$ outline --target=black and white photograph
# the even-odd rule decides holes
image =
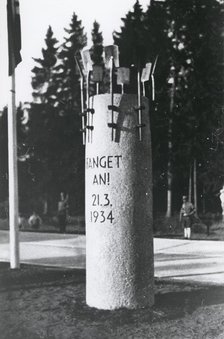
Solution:
[[[0,302],[0,339],[224,339],[224,0],[0,0]]]

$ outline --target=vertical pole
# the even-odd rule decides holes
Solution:
[[[143,82],[143,95],[145,98],[145,82]]]
[[[88,112],[89,106],[89,76],[90,72],[88,69],[86,79],[86,99],[87,115],[87,126],[90,126],[90,113]],[[90,131],[91,130],[87,129],[88,142],[90,142]]]
[[[142,130],[141,126],[142,124],[141,107],[141,84],[140,71],[140,67],[139,67],[137,75],[138,91],[138,116],[139,132],[139,140],[142,141]]]
[[[18,219],[18,185],[17,162],[17,142],[16,119],[16,115],[15,92],[15,70],[14,70],[11,77],[11,86],[9,99],[8,112],[8,154],[9,188],[9,216],[10,250],[10,265],[11,269],[16,269],[20,267],[19,252],[19,242]]]
[[[152,101],[155,101],[155,86],[154,75],[151,76],[152,90]]]
[[[81,98],[81,106],[82,122],[82,133],[83,141],[83,145],[85,145],[85,125],[84,108],[84,86],[82,74],[80,78],[80,82]]]
[[[99,82],[97,82],[96,85],[96,93],[98,96],[99,92]]]
[[[111,128],[112,133],[111,138],[112,136],[112,142],[114,139],[114,126],[113,128],[114,120],[114,113],[113,109],[114,101],[113,84],[113,77],[114,63],[114,59],[115,58],[111,57],[111,61],[110,78],[110,89],[111,99],[111,103],[112,109],[111,114],[112,130]]]

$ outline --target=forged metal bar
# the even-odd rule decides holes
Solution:
[[[89,90],[90,72],[91,72],[93,68],[93,64],[90,53],[90,50],[82,50],[81,53],[82,58],[84,66],[86,73],[86,107],[87,107],[86,111],[87,121],[86,125],[87,131],[87,138],[88,142],[90,142],[92,138],[92,128],[89,109],[90,107],[89,95],[90,96]]]
[[[109,67],[110,77],[110,85],[111,103],[110,107],[111,111],[111,123],[108,123],[108,126],[112,128],[112,132],[111,136],[112,138],[112,142],[114,139],[114,128],[115,130],[117,126],[115,122],[114,121],[114,102],[113,83],[113,79],[114,69],[115,67],[119,67],[119,56],[118,46],[114,45],[109,45],[111,46],[106,46],[104,50],[105,52],[105,65],[108,69]]]
[[[158,58],[158,56],[157,54],[155,61],[153,65],[151,76],[152,86],[152,101],[155,101],[155,85],[154,74]]]
[[[81,111],[80,116],[81,114],[82,127],[81,131],[82,133],[83,141],[83,145],[85,145],[86,132],[85,119],[86,113],[85,115],[84,108],[84,69],[77,57],[76,55],[75,58],[76,64],[80,74],[80,85],[81,103]]]

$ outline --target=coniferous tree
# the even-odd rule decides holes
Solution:
[[[100,32],[100,26],[98,22],[94,21],[93,26],[92,33],[91,31],[92,40],[93,46],[92,44],[91,51],[91,55],[93,62],[94,65],[98,65],[102,66],[103,64],[103,39],[102,32]]]
[[[121,32],[114,32],[114,39],[115,43],[119,46],[121,65],[124,66],[131,66],[132,64],[136,65],[141,64],[143,67],[146,57],[146,43],[144,31],[145,27],[144,26],[144,18],[145,16],[141,5],[138,0],[133,7],[133,11],[129,11],[125,18],[122,18],[123,24],[121,28]],[[120,43],[122,38],[124,43]]]
[[[131,93],[137,93],[137,71],[143,67],[148,59],[147,56],[147,46],[145,30],[145,15],[141,6],[138,0],[137,0],[133,7],[133,11],[129,11],[124,19],[122,17],[123,25],[121,28],[121,32],[115,32],[113,37],[115,43],[119,48],[120,58],[120,62],[121,66],[127,67],[131,67],[131,79],[130,84],[127,88],[127,91]]]
[[[205,1],[189,1],[181,4],[174,0],[168,0],[172,15],[175,20],[175,34],[178,51],[177,59],[176,63],[178,80],[176,92],[176,113],[174,129],[175,142],[174,146],[176,154],[176,177],[179,166],[179,172],[193,163],[196,158],[199,165],[197,171],[200,180],[200,172],[207,167],[207,162],[209,155],[213,130],[216,128],[220,111],[220,97],[222,82],[220,75],[220,49],[222,37],[221,5],[215,1],[211,0]],[[198,189],[203,185],[199,181]],[[179,156],[181,162],[177,161]],[[181,153],[186,155],[181,157]],[[199,193],[195,197],[199,196]]]
[[[174,100],[172,119],[172,172],[174,180],[173,187],[175,193],[175,197],[174,201],[176,206],[181,193],[177,188],[182,186],[185,194],[187,191],[187,187],[189,167],[192,166],[193,160],[196,158],[199,165],[197,169],[200,180],[200,172],[207,167],[207,160],[210,152],[209,141],[217,123],[217,119],[220,115],[220,103],[222,82],[218,68],[220,68],[220,49],[222,37],[221,33],[223,24],[221,22],[222,13],[221,6],[218,2],[212,0],[204,1],[197,1],[179,2],[175,0],[167,0],[164,4],[166,11],[165,21],[166,25],[165,31],[167,35],[167,42],[166,47],[159,55],[166,53],[167,69],[173,69],[175,82],[173,102]],[[198,189],[203,184],[199,182]]]
[[[57,53],[58,47],[55,46],[58,42],[56,38],[54,38],[53,33],[51,26],[49,27],[46,34],[45,43],[47,47],[42,49],[42,58],[32,58],[38,65],[32,69],[33,74],[32,81],[33,93],[34,101],[45,104],[47,103],[51,104],[56,100],[55,91],[55,87],[53,81],[53,77],[54,67],[57,61]]]
[[[58,41],[54,36],[54,34],[50,25],[47,30],[45,41],[46,47],[42,49],[42,58],[33,58],[37,65],[32,70],[33,75],[32,78],[33,96],[34,100],[31,104],[30,110],[30,120],[28,124],[29,130],[27,141],[29,146],[30,158],[27,162],[28,164],[30,176],[30,191],[33,198],[29,200],[42,200],[44,205],[46,205],[54,194],[54,187],[55,183],[54,174],[54,169],[56,165],[57,153],[57,145],[58,141],[57,137],[59,122],[58,123],[57,104],[57,88],[54,81],[55,67],[57,63],[57,57],[58,49],[57,45]]]
[[[57,85],[57,92],[58,104],[60,115],[66,115],[78,113],[80,108],[80,100],[79,77],[79,73],[75,61],[75,55],[85,47],[87,43],[87,38],[84,32],[84,27],[82,27],[82,23],[74,12],[73,14],[69,28],[64,29],[67,35],[64,39],[64,41],[61,47],[59,55],[58,55],[60,62],[55,69],[57,70],[57,74],[54,79]]]
[[[155,54],[159,54],[156,77],[156,100],[150,113],[152,134],[154,186],[157,192],[154,196],[159,196],[159,205],[165,207],[161,200],[165,202],[165,179],[167,170],[165,165],[168,159],[168,155],[171,156],[173,181],[172,186],[173,192],[173,209],[179,208],[180,194],[186,193],[189,180],[189,168],[196,157],[198,165],[198,190],[203,184],[199,181],[202,174],[204,179],[208,159],[215,158],[210,155],[212,146],[212,136],[217,128],[221,112],[222,84],[222,72],[223,64],[221,60],[222,30],[222,21],[223,13],[221,4],[214,0],[193,0],[186,2],[180,2],[176,0],[168,0],[163,2],[152,1],[147,11],[139,16],[139,4],[137,0],[134,12],[129,12],[123,21],[124,25],[121,29],[121,33],[115,33],[115,43],[119,45],[122,63],[128,61],[125,65],[133,63],[133,55],[136,48],[132,49],[138,40],[142,46],[148,46],[148,48],[139,48],[142,62],[151,61]],[[172,152],[167,152],[168,138],[168,130],[170,130],[170,120],[172,128]],[[142,29],[140,38],[136,39],[136,33]],[[140,16],[142,24],[140,28],[137,23]]]
[[[59,117],[57,152],[58,150],[58,163],[55,173],[58,182],[57,189],[61,191],[65,191],[70,194],[70,199],[76,200],[72,211],[84,211],[84,148],[82,144],[82,135],[80,131],[81,123],[81,119],[79,115],[80,111],[80,92],[79,73],[75,61],[75,55],[86,46],[87,38],[81,21],[74,12],[69,27],[65,29],[66,34],[58,56],[60,61],[55,68],[56,73],[54,79],[57,89],[57,98],[58,102],[57,109]]]
[[[107,73],[104,66],[103,53],[104,46],[103,45],[103,39],[102,32],[100,32],[100,26],[98,22],[94,21],[93,26],[92,33],[91,31],[92,41],[92,46],[90,50],[91,57],[93,64],[93,66],[97,66],[101,67],[102,73],[102,81],[95,84],[93,78],[93,74],[91,74],[90,81],[90,95],[94,95],[98,92],[103,92],[103,93],[107,92],[109,77],[108,79]]]
[[[75,64],[74,55],[86,45],[86,37],[81,26],[81,22],[74,13],[72,19],[69,29],[64,29],[68,36],[62,45],[59,53],[55,46],[57,42],[50,27],[47,32],[46,41],[47,48],[42,50],[43,58],[39,59],[34,59],[38,64],[33,70],[34,75],[32,79],[34,102],[31,106],[30,112],[29,133],[29,145],[32,152],[29,162],[29,171],[31,174],[31,183],[30,187],[33,192],[33,195],[43,200],[45,207],[48,201],[55,210],[56,204],[60,191],[66,191],[72,195],[77,197],[75,206],[76,211],[83,210],[84,184],[84,151],[81,141],[79,114],[80,94],[78,76]]]
[[[165,22],[166,16],[164,4],[152,3],[144,14],[140,4],[136,0],[133,10],[128,12],[125,18],[122,19],[123,25],[120,32],[114,33],[114,41],[119,46],[121,66],[130,66],[139,62],[142,70],[146,62],[154,62],[157,55],[159,56],[155,77],[156,91],[156,103],[150,102],[150,112],[149,112],[151,124],[152,137],[153,157],[154,187],[160,185],[164,191],[164,174],[166,170],[166,161],[163,159],[166,158],[167,151],[166,147],[168,139],[163,137],[167,134],[167,110],[169,106],[169,102],[166,98],[168,89],[164,84],[166,83],[169,70],[167,63],[167,56],[163,54],[167,47],[167,38],[165,32]],[[131,85],[126,89],[132,93],[137,93],[137,82],[136,69],[131,68]],[[150,99],[152,87],[150,81],[146,93]],[[158,206],[164,206],[161,202],[161,191],[160,189],[159,196]],[[159,195],[154,189],[154,197]],[[153,201],[157,201],[156,197]],[[153,206],[157,206],[156,202]]]

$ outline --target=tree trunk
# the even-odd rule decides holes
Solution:
[[[203,214],[207,213],[206,212],[205,199],[205,187],[203,184],[203,197],[202,204]]]
[[[167,206],[166,217],[171,217],[172,211],[172,182],[173,178],[172,169],[171,157],[172,153],[172,120],[170,117],[169,121],[168,138],[168,155],[167,174]]]
[[[46,197],[43,199],[43,214],[46,215],[48,214],[48,201]]]
[[[195,158],[194,160],[194,166],[193,173],[194,189],[194,205],[196,212],[195,214],[197,215],[198,206],[197,205],[197,163]]]
[[[170,95],[170,113],[168,131],[168,154],[167,175],[167,206],[166,217],[171,217],[172,211],[172,183],[173,179],[172,166],[172,147],[173,149],[172,140],[172,132],[173,116],[172,118],[174,105],[175,83],[175,72],[174,68],[170,70],[172,71],[171,76],[169,82],[171,84]]]
[[[189,174],[189,181],[188,194],[188,198],[189,202],[192,202],[192,174],[191,176],[192,170],[192,165],[190,165]]]

